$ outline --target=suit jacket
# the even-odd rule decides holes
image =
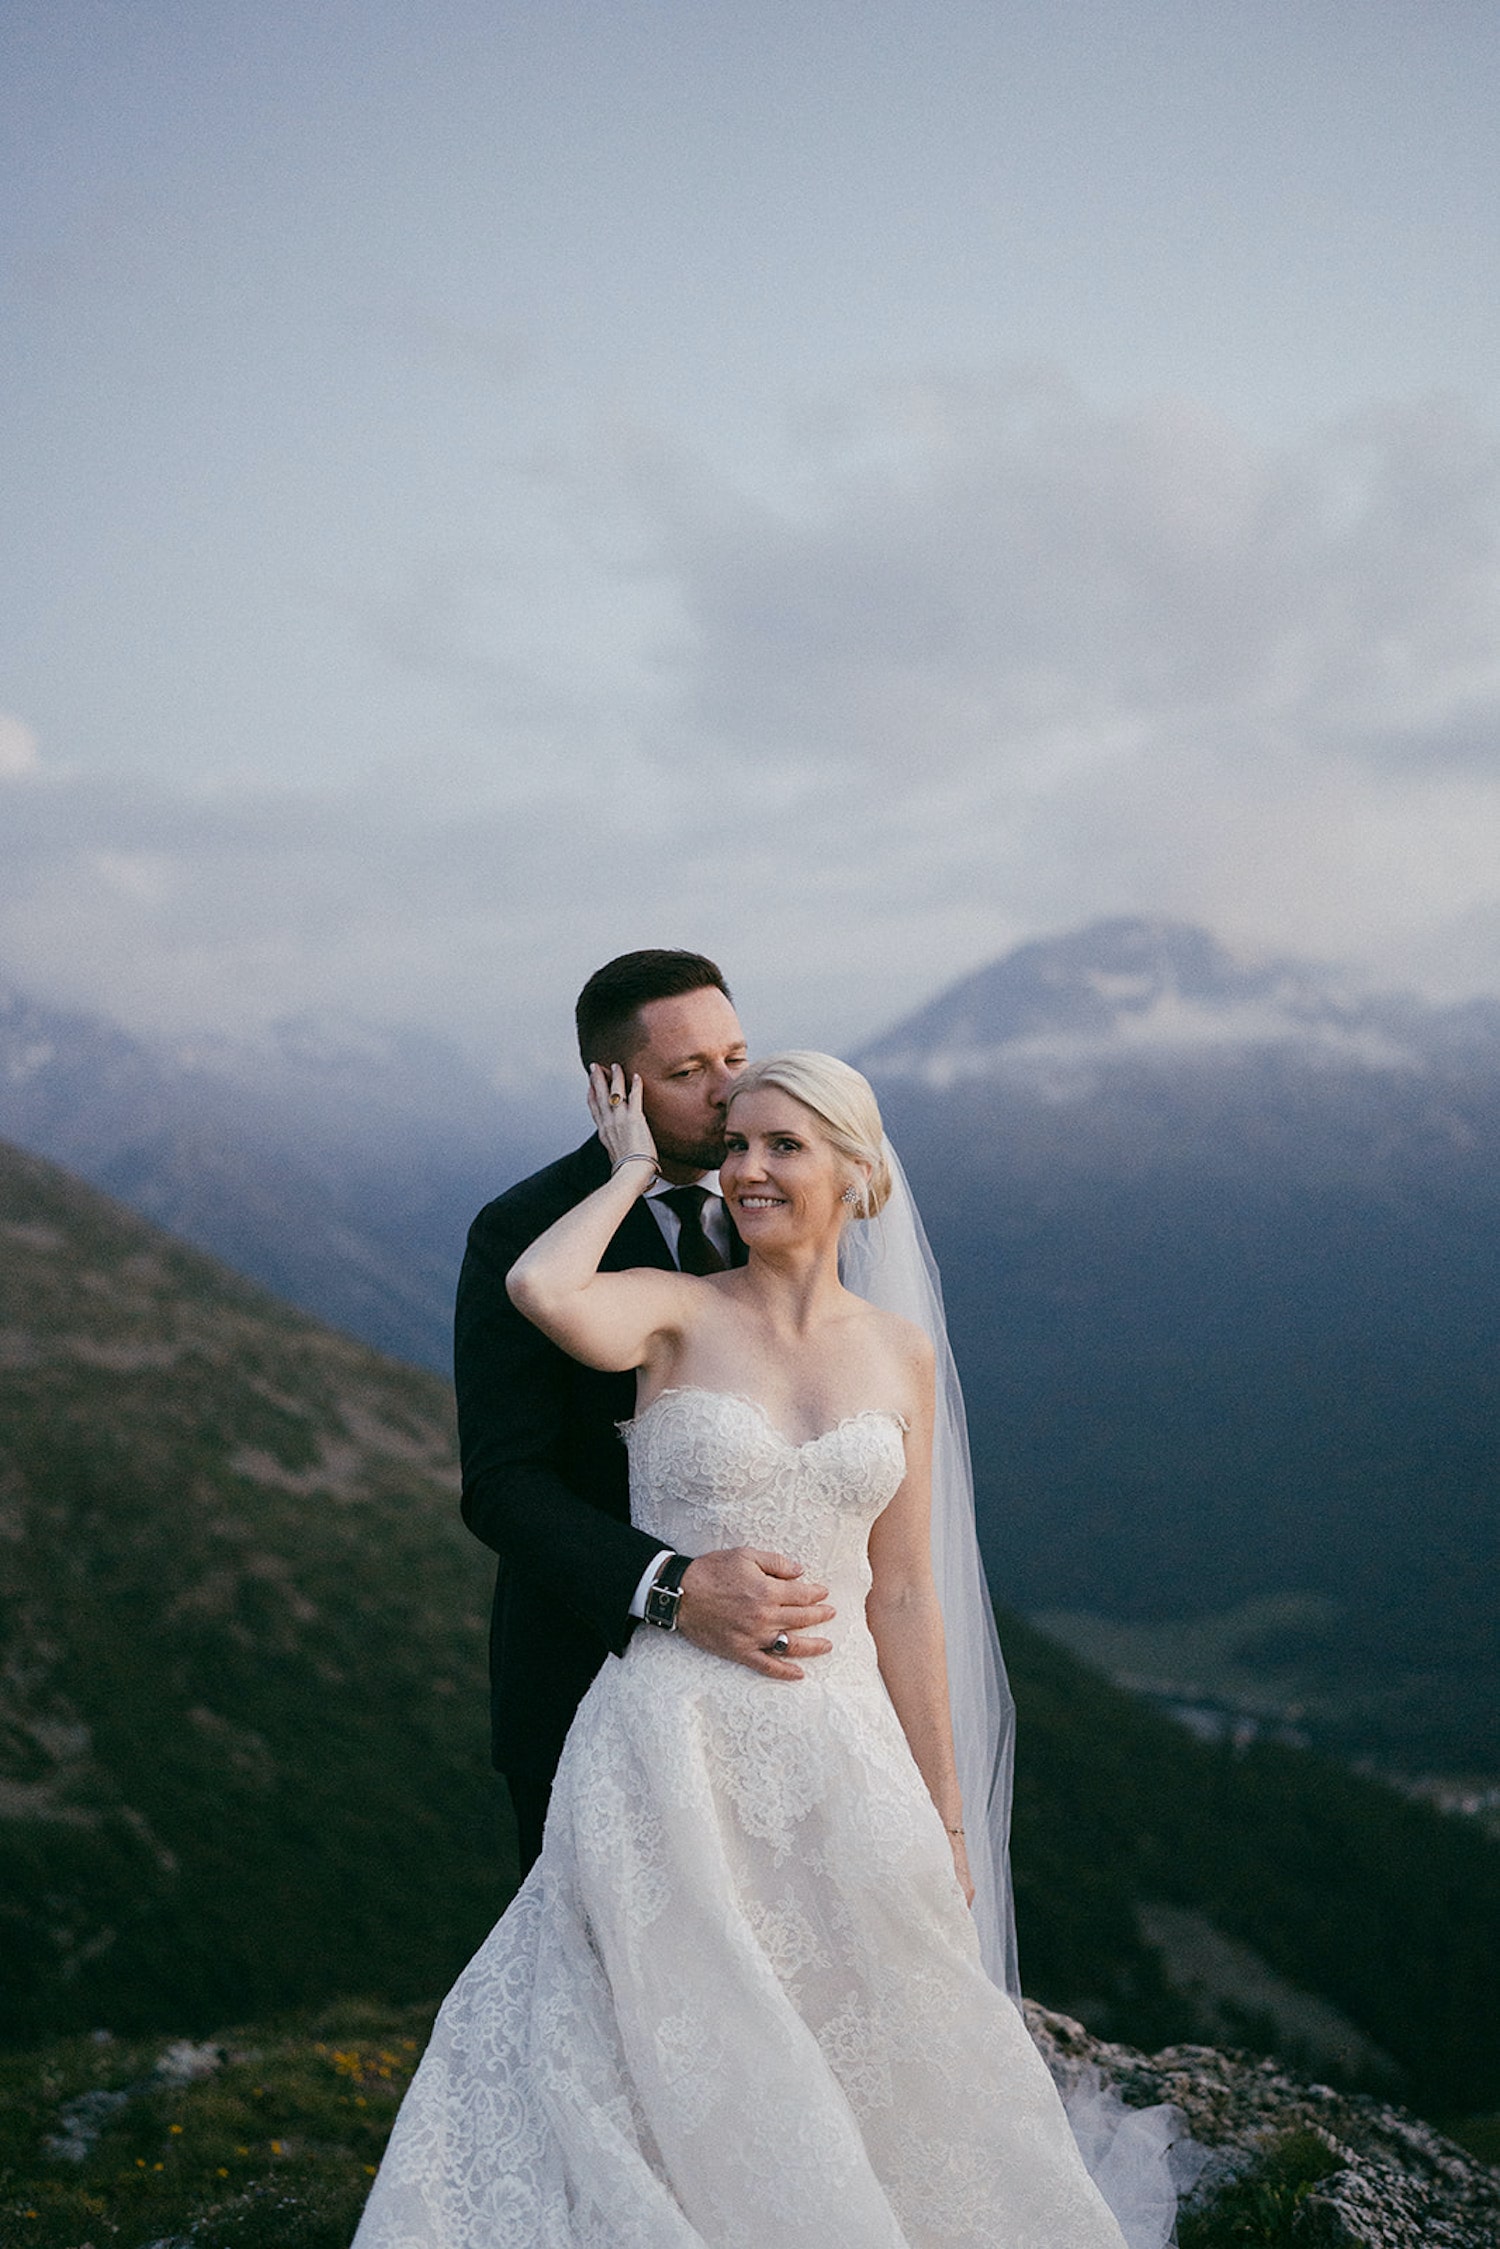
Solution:
[[[455,1324],[455,1371],[465,1522],[499,1557],[490,1634],[492,1755],[501,1772],[533,1780],[550,1779],[578,1703],[608,1652],[622,1653],[633,1627],[629,1602],[662,1541],[629,1523],[627,1455],[617,1425],[634,1413],[636,1375],[598,1373],[569,1358],[516,1310],[505,1293],[505,1275],[526,1246],[609,1176],[609,1161],[597,1138],[508,1190],[481,1211],[471,1227],[458,1287]],[[632,1207],[605,1252],[601,1270],[674,1266],[660,1228],[641,1197]]]

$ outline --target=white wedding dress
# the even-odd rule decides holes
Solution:
[[[372,2191],[354,2249],[819,2249],[1121,2249],[1127,2238],[1085,2169],[1059,2097],[1013,2002],[986,1977],[943,1831],[886,1693],[864,1616],[869,1528],[906,1473],[900,1417],[871,1410],[796,1445],[749,1399],[682,1387],[662,1393],[628,1428],[633,1519],[686,1552],[742,1543],[790,1552],[831,1589],[834,1647],[796,1684],[779,1683],[644,1627],[603,1669],[582,1704],[559,1765],[541,1860],[445,2002]]]

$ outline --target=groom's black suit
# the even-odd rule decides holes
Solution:
[[[598,1139],[593,1140],[488,1203],[472,1224],[458,1288],[455,1323],[455,1374],[466,1524],[499,1555],[490,1637],[492,1755],[498,1770],[522,1782],[549,1782],[578,1703],[608,1652],[622,1653],[633,1627],[630,1601],[662,1541],[629,1525],[627,1456],[616,1426],[634,1411],[635,1374],[600,1374],[567,1357],[514,1308],[505,1291],[505,1276],[527,1245],[609,1176],[609,1161]],[[633,1205],[602,1258],[602,1270],[675,1267],[663,1235],[643,1197]]]

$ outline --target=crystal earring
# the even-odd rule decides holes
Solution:
[[[841,1200],[846,1205],[856,1204],[859,1200],[859,1192],[851,1183],[843,1192]]]

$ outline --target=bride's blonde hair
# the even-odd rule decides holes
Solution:
[[[892,1192],[892,1176],[884,1151],[883,1127],[876,1098],[867,1080],[856,1069],[834,1056],[811,1050],[791,1050],[751,1063],[736,1076],[728,1097],[730,1106],[743,1094],[765,1085],[783,1091],[813,1113],[830,1145],[858,1168],[852,1183],[859,1192],[854,1214],[864,1219],[878,1214]]]

